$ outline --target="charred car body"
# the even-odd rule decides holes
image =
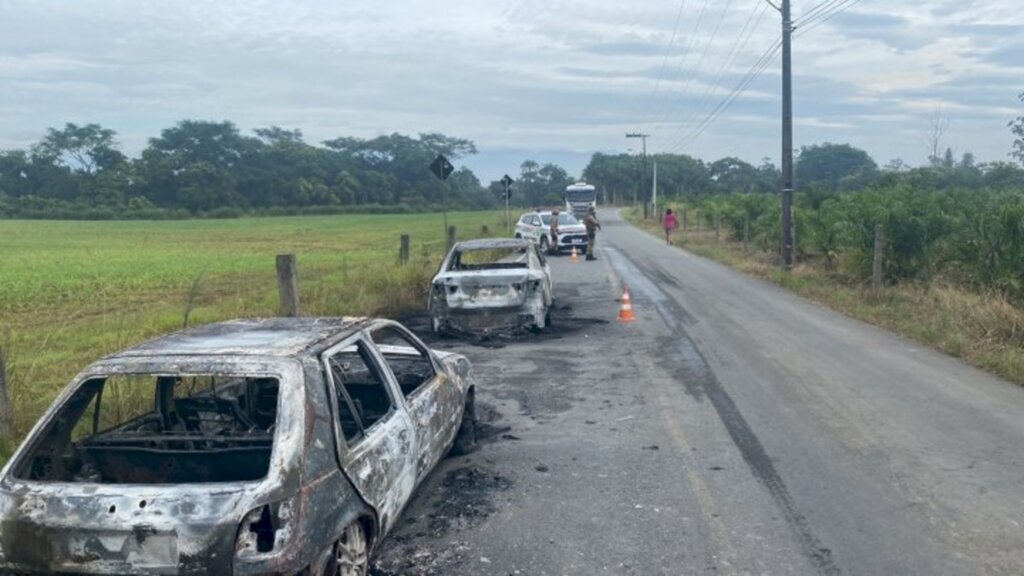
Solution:
[[[553,300],[550,267],[535,243],[522,239],[483,239],[457,243],[448,254],[433,280],[428,305],[434,331],[454,330],[478,334],[485,334],[522,328],[544,329],[550,322],[550,308]]]
[[[324,319],[237,320],[195,328],[154,340],[106,358],[85,369],[57,399],[5,467],[0,478],[0,572],[24,574],[365,574],[372,550],[393,525],[417,485],[452,446],[467,451],[474,439],[473,387],[470,363],[462,356],[431,351],[399,324],[382,320]]]

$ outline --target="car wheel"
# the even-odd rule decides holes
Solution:
[[[334,544],[334,551],[332,559],[333,569],[326,573],[336,576],[367,576],[369,569],[369,552],[365,530],[360,522],[354,522],[345,528],[341,538]]]
[[[465,455],[475,450],[477,443],[477,424],[475,412],[475,399],[470,394],[467,398],[461,425],[459,429],[451,452],[456,455]]]

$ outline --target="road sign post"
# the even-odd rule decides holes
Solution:
[[[447,189],[444,183],[453,171],[454,167],[443,154],[439,154],[429,166],[432,173],[439,179],[441,188],[444,235],[443,237],[447,239],[448,229],[447,215],[446,196]]]
[[[503,193],[505,204],[506,228],[508,232],[511,232],[511,227],[509,209],[509,204],[511,193],[512,193],[511,186],[514,181],[507,173],[501,180],[504,190]]]

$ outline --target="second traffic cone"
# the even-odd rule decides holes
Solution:
[[[635,318],[631,303],[631,299],[628,290],[628,288],[624,287],[624,291],[620,303],[620,310],[618,316],[618,320],[621,322],[630,322],[636,319]]]
[[[578,254],[577,250],[575,246],[573,246],[572,249],[571,256],[570,258],[572,262],[578,262],[579,257]]]

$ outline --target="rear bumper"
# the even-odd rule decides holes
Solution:
[[[512,332],[536,326],[544,327],[546,323],[546,308],[540,301],[531,301],[518,306],[463,309],[458,308],[436,307],[430,312],[439,330],[459,332],[486,336],[491,334]]]

